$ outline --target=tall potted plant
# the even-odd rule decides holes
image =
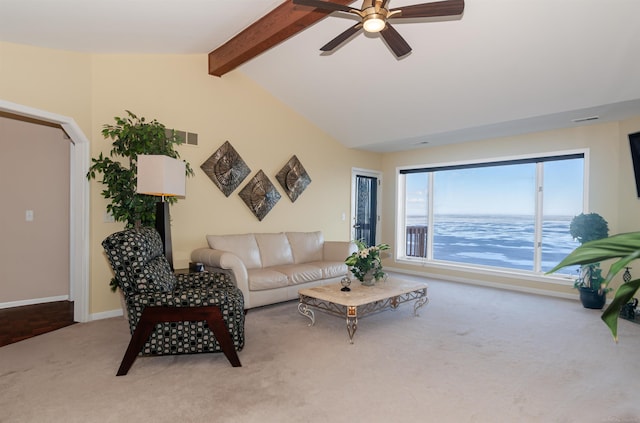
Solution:
[[[113,146],[108,157],[101,154],[96,158],[92,158],[92,163],[87,174],[87,179],[96,179],[98,174],[102,174],[102,183],[106,186],[101,195],[110,202],[107,206],[107,210],[116,221],[124,222],[127,228],[131,228],[137,225],[148,226],[154,226],[156,205],[158,197],[136,193],[137,176],[137,155],[142,154],[164,155],[174,158],[180,157],[174,146],[183,143],[172,130],[169,134],[165,126],[156,120],[148,121],[143,117],[139,117],[126,109],[127,117],[115,117],[116,125],[103,125],[102,135],[107,139],[113,140]],[[194,175],[193,171],[189,164],[185,162],[187,175]],[[165,200],[173,204],[178,200],[174,197],[169,197]]]
[[[579,276],[573,286],[579,290],[581,303],[585,308],[596,309],[602,309],[606,301],[606,294],[608,289],[603,284],[604,280],[600,264],[598,262],[581,265]],[[592,241],[608,237],[608,223],[603,217],[596,213],[581,213],[573,218],[570,224],[569,230],[572,237],[582,244]]]
[[[106,199],[110,201],[107,205],[107,210],[113,217],[115,221],[125,222],[125,228],[132,228],[138,225],[155,227],[156,202],[159,197],[136,193],[137,179],[137,155],[142,154],[151,154],[164,155],[174,158],[180,157],[174,146],[183,143],[172,130],[169,134],[165,126],[154,119],[149,122],[143,117],[139,117],[126,109],[127,117],[115,117],[116,125],[103,124],[102,134],[105,138],[113,140],[109,156],[104,156],[101,152],[97,158],[92,158],[92,163],[87,174],[88,180],[97,179],[97,174],[102,174],[102,182],[105,186],[101,194]],[[114,277],[110,282],[111,289],[115,292],[117,288],[117,283]],[[194,175],[189,163],[185,162],[187,175]],[[178,200],[174,197],[168,197],[164,200],[173,203]]]
[[[617,259],[610,267],[602,286],[607,287],[613,278],[633,261],[640,258],[640,231],[620,234],[597,240],[587,242],[577,248],[566,257],[555,267],[547,273],[552,273],[566,266],[592,264],[611,259]],[[640,279],[634,279],[622,284],[617,288],[612,301],[603,313],[601,318],[609,328],[616,342],[618,341],[617,326],[618,318],[622,307],[631,301],[633,297],[640,288]]]

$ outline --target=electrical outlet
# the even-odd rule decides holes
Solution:
[[[34,219],[34,211],[32,210],[26,210],[25,215],[25,220],[28,222],[32,222]]]
[[[104,213],[104,219],[103,219],[105,223],[114,223],[115,221],[114,217],[113,216],[110,212],[106,211]]]

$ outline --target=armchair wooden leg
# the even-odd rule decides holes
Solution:
[[[133,334],[116,376],[126,375],[149,337],[158,323],[168,322],[191,321],[206,321],[210,329],[214,334],[225,356],[229,360],[233,367],[240,367],[241,364],[234,346],[233,341],[226,326],[219,307],[213,306],[203,306],[199,307],[178,307],[174,308],[166,307],[146,307],[143,311],[137,326]]]
[[[234,346],[233,341],[223,319],[222,314],[219,308],[216,307],[209,311],[210,316],[207,319],[208,324],[215,336],[223,352],[233,367],[241,367],[240,361]]]
[[[143,345],[152,333],[156,323],[150,320],[147,311],[150,308],[145,308],[133,334],[116,376],[126,375],[142,349]]]

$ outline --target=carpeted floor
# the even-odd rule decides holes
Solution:
[[[298,314],[295,301],[250,311],[246,317],[246,348],[239,354],[243,368],[232,368],[222,354],[169,357],[139,358],[126,377],[114,377],[129,339],[127,323],[121,318],[79,324],[0,348],[0,422],[240,422],[618,422],[640,422],[640,325],[620,320],[620,344],[615,344],[596,311],[583,309],[579,302],[429,280],[430,304],[421,309],[420,317],[413,317],[411,304],[361,319],[353,345],[349,344],[344,320],[318,312],[315,326],[307,327],[309,320]]]

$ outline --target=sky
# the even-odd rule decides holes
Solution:
[[[434,214],[491,214],[514,215],[533,215],[535,211],[535,164],[519,164],[521,165],[500,166],[441,171],[434,174]],[[543,206],[545,215],[574,216],[582,212],[583,176],[583,159],[544,162],[544,187]],[[407,215],[426,215],[426,203],[427,199],[426,184],[427,178],[426,174],[408,174],[407,179]]]

